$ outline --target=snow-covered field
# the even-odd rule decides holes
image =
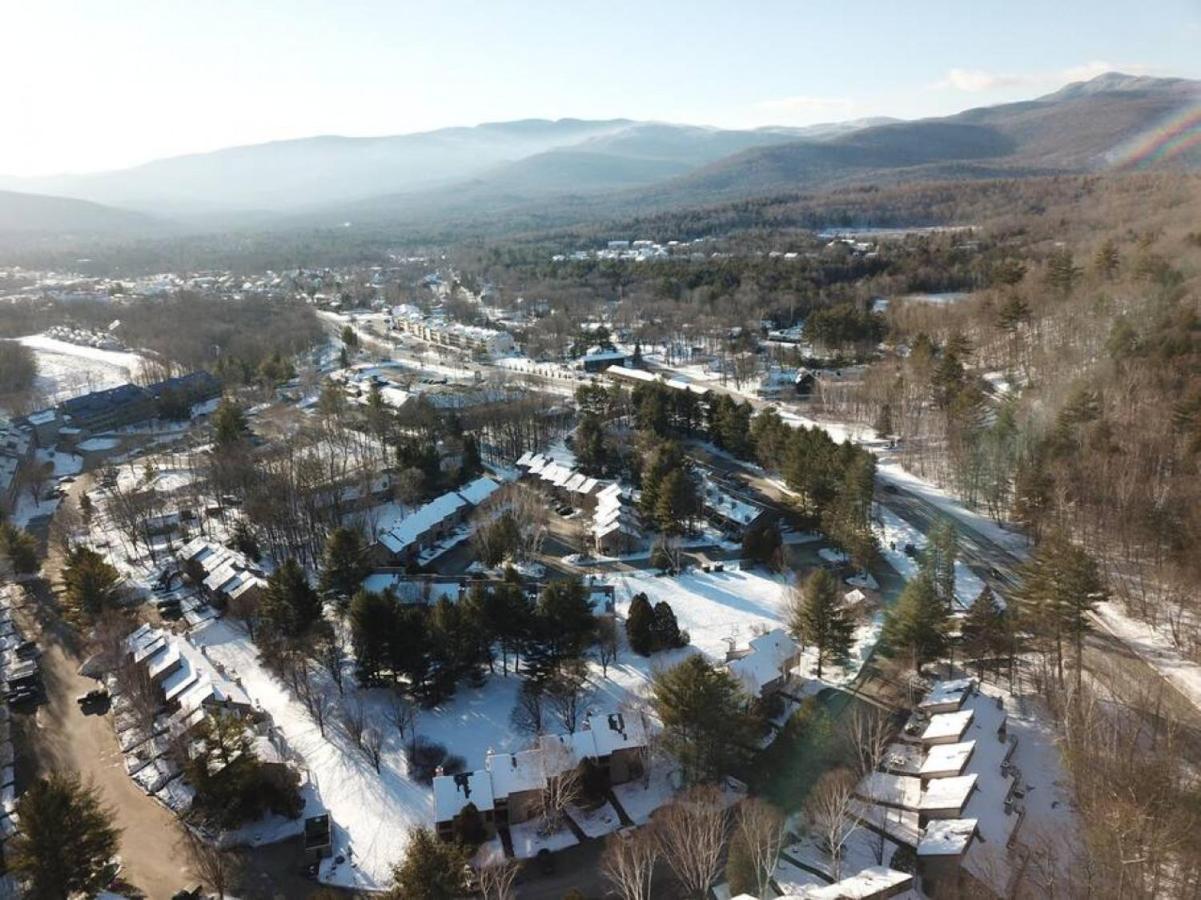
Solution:
[[[18,338],[19,342],[33,350],[37,359],[38,371],[36,387],[47,403],[54,403],[92,391],[105,389],[133,381],[141,371],[143,359],[138,353],[103,350],[63,341],[40,334]]]
[[[770,576],[756,570],[743,570],[729,564],[723,573],[708,573],[692,570],[678,577],[656,576],[653,572],[641,571],[615,575],[606,579],[615,585],[615,598],[618,612],[624,617],[634,594],[645,592],[652,605],[664,600],[672,607],[681,628],[689,632],[693,646],[713,659],[724,660],[731,641],[741,648],[758,633],[778,627],[785,617],[790,580],[787,576]]]

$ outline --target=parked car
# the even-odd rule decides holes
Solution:
[[[106,688],[101,687],[91,690],[84,694],[77,696],[76,701],[81,707],[99,703],[108,700],[110,695]]]

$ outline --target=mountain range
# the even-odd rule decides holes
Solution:
[[[323,136],[239,147],[164,159],[117,171],[32,178],[0,178],[0,232],[98,232],[135,235],[242,226],[260,228],[369,223],[379,225],[538,213],[553,216],[625,212],[867,183],[1091,172],[1126,165],[1200,165],[1201,147],[1181,138],[1200,128],[1201,81],[1108,73],[1029,101],[972,109],[950,116],[909,121],[869,119],[798,128],[736,130],[629,120],[525,120],[374,138]],[[1164,136],[1162,152],[1140,153]]]

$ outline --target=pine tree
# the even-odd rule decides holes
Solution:
[[[655,604],[653,612],[654,618],[652,629],[655,649],[673,649],[684,646],[687,642],[679,627],[677,619],[670,605],[665,600]]]
[[[1105,241],[1098,249],[1094,258],[1094,268],[1105,279],[1111,281],[1117,276],[1121,263],[1121,255],[1116,242],[1111,238]]]
[[[104,609],[115,607],[118,601],[119,573],[91,548],[79,547],[70,555],[68,564],[63,571],[66,602],[75,610],[89,618],[99,615]]]
[[[729,843],[725,873],[730,896],[748,895],[753,896],[758,892],[758,881],[755,863],[745,837],[740,830],[736,830]]]
[[[750,700],[732,674],[722,669],[716,669],[697,653],[673,667],[652,675],[651,705],[663,726],[662,735],[665,750],[680,762],[685,780],[690,784],[709,783],[744,764],[750,755],[748,736],[757,733],[757,722],[747,711]]]
[[[77,894],[92,896],[105,887],[106,867],[118,849],[119,833],[112,825],[111,814],[103,807],[96,788],[82,785],[76,775],[53,774],[48,778],[34,781],[17,802],[16,817],[21,827],[5,848],[5,861],[9,870],[16,874],[25,885],[24,896],[33,900],[61,900]]]
[[[244,438],[249,430],[246,418],[240,407],[230,397],[223,397],[212,417],[212,424],[215,444],[220,448],[227,448],[236,444]]]
[[[0,524],[0,550],[8,559],[14,573],[19,575],[35,573],[40,568],[37,551],[37,543],[31,535],[8,522]]]
[[[349,616],[352,646],[356,661],[359,680],[365,684],[376,683],[382,671],[392,665],[390,639],[397,626],[399,606],[394,596],[361,590],[354,595],[350,605]]]
[[[1082,677],[1083,637],[1090,627],[1089,617],[1097,603],[1107,599],[1107,592],[1096,563],[1087,552],[1075,545],[1063,534],[1056,532],[1047,536],[1039,545],[1033,558],[1022,570],[1018,587],[1012,598],[1023,630],[1054,644],[1057,677],[1062,684],[1064,675],[1063,643],[1070,640],[1076,654],[1078,687]]]
[[[1003,611],[989,586],[985,585],[969,608],[961,626],[962,641],[965,657],[976,663],[980,679],[984,677],[985,660],[1002,650],[1004,626],[1002,620]]]
[[[478,439],[472,433],[464,436],[463,441],[462,462],[460,470],[460,482],[466,482],[483,474],[483,466]]]
[[[441,841],[427,828],[412,828],[409,833],[405,859],[393,869],[393,886],[387,895],[390,900],[454,900],[468,892],[465,878],[469,854],[459,845]]]
[[[824,569],[816,569],[805,583],[799,606],[794,612],[789,628],[802,642],[817,649],[817,666],[816,677],[821,680],[824,663],[844,663],[848,657],[853,638],[854,626],[838,594],[838,584],[832,575]]]
[[[947,519],[943,519],[935,524],[930,533],[923,566],[929,575],[938,599],[950,610],[954,603],[955,595],[955,565],[958,555],[958,536],[954,525]]]
[[[239,516],[234,525],[231,540],[232,546],[252,561],[258,561],[261,555],[261,551],[252,527],[247,519]]]
[[[908,653],[915,673],[919,673],[923,664],[941,655],[947,647],[947,608],[939,599],[929,572],[924,570],[907,583],[896,603],[887,615],[882,636],[886,646],[893,650],[901,650]]]
[[[326,596],[343,602],[354,594],[369,570],[366,557],[366,549],[362,535],[357,529],[343,526],[334,529],[326,539],[320,585],[321,590]]]
[[[655,623],[655,614],[646,594],[640,592],[632,598],[626,620],[627,639],[631,649],[642,656],[648,656],[656,649],[654,629]]]
[[[260,608],[260,636],[269,641],[282,640],[286,642],[294,641],[307,633],[322,618],[322,605],[319,595],[309,584],[303,568],[293,559],[288,559],[268,580]]]

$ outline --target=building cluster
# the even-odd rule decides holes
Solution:
[[[554,780],[569,777],[585,764],[595,767],[607,787],[626,783],[644,775],[648,737],[645,725],[638,715],[620,712],[586,714],[579,730],[570,733],[540,736],[531,749],[515,753],[487,753],[484,768],[469,772],[437,775],[433,781],[435,827],[439,836],[449,841],[454,838],[456,821],[470,804],[479,815],[489,838],[499,830],[531,820],[544,812],[544,799]]]
[[[7,704],[0,705],[0,859],[3,855],[3,844],[17,831],[15,760],[9,705],[41,693],[41,676],[37,659],[38,649],[33,642],[25,639],[13,617],[13,609],[22,602],[22,589],[14,585],[0,586],[0,678],[3,682]]]
[[[50,445],[60,437],[83,438],[131,426],[142,425],[161,417],[168,408],[186,410],[195,405],[216,399],[221,395],[222,385],[217,377],[205,371],[198,371],[186,375],[174,377],[146,386],[124,384],[65,400],[52,410],[43,410],[26,418],[34,427],[41,445]]]
[[[206,657],[205,650],[184,637],[143,624],[126,638],[123,657],[105,679],[112,698],[113,721],[127,774],[148,794],[179,815],[186,815],[195,797],[195,790],[183,777],[179,749],[187,747],[198,726],[213,714],[236,715],[255,735],[254,750],[263,764],[285,765],[281,756],[265,736],[271,733],[269,717],[253,705],[237,678]],[[140,678],[122,678],[117,670],[132,668],[140,673]]]
[[[426,503],[379,534],[371,548],[372,560],[379,565],[402,565],[414,562],[428,562],[431,553],[444,549],[448,541],[457,541],[463,528],[468,514],[499,489],[500,483],[487,476],[482,476],[454,490],[449,491]]]
[[[483,354],[494,357],[512,353],[516,348],[513,338],[507,331],[450,321],[432,316],[426,316],[412,306],[393,307],[390,323],[392,330],[403,334],[407,334],[429,343],[467,352]]]
[[[889,745],[877,770],[865,775],[856,788],[855,815],[863,826],[915,851],[925,890],[955,896],[980,892],[1009,896],[1007,875],[1012,869],[1006,857],[1024,817],[1024,785],[1013,759],[1019,741],[1007,731],[1007,716],[1000,698],[983,694],[973,678],[938,682],[919,704],[897,741]]]
[[[33,430],[28,423],[22,423],[0,416],[0,510],[11,512],[15,508],[21,487],[21,472],[32,458],[36,447],[36,442]]]
[[[182,574],[189,578],[199,590],[205,599],[220,606],[239,601],[252,602],[260,597],[267,585],[264,572],[241,552],[198,536],[181,547],[178,555],[182,566]],[[185,610],[189,625],[195,625],[207,618],[203,610]]]
[[[626,239],[608,240],[604,248],[583,249],[564,254],[555,254],[551,261],[560,262],[598,260],[618,260],[639,262],[682,257],[696,259],[705,259],[708,255],[701,250],[709,238],[698,238],[691,241],[682,241],[673,240],[663,243],[645,239],[630,240]]]

